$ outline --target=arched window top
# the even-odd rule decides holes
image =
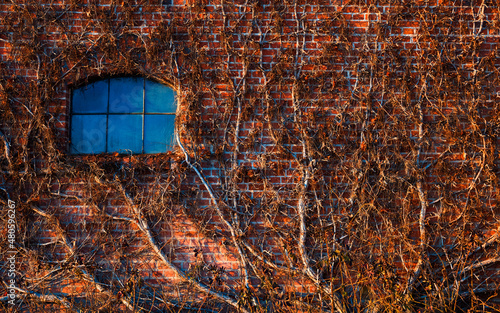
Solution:
[[[174,90],[166,85],[147,79],[138,77],[122,77],[120,78],[110,78],[94,82],[74,90],[72,95],[71,116],[71,135],[70,152],[75,154],[120,153],[159,153],[169,151],[173,145],[175,118],[177,106]]]

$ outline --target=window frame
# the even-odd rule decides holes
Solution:
[[[179,108],[177,96],[177,89],[171,84],[143,76],[132,76],[113,76],[89,80],[82,84],[76,85],[70,89],[70,98],[68,108],[68,151],[70,155],[77,156],[87,156],[103,154],[108,155],[114,154],[151,155],[171,152],[177,144],[175,138],[177,130],[175,124]],[[100,152],[84,152],[76,151],[73,145],[73,117],[76,116],[93,116],[101,115],[105,116],[106,122],[106,126],[104,132],[105,137],[104,142],[104,151]],[[108,145],[109,135],[109,116],[121,116],[141,116],[141,152],[135,152],[129,149],[121,148],[117,150],[110,150]],[[111,80],[132,79],[142,80],[142,112],[110,112],[110,107],[113,100],[111,96]],[[173,126],[173,133],[171,144],[167,144],[165,151],[159,152],[146,152],[145,146],[146,142],[145,140],[146,118],[148,116],[173,116],[174,118],[171,125]],[[74,103],[75,91],[97,83],[99,82],[105,82],[107,86],[107,95],[106,108],[105,112],[88,112],[84,113],[80,112],[75,112],[75,107]],[[166,88],[170,89],[173,93],[173,102],[167,104],[175,106],[175,111],[163,112],[146,112],[146,86],[148,81],[155,84],[159,84]]]

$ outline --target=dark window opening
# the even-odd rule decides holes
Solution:
[[[122,153],[161,153],[170,150],[174,144],[175,118],[177,106],[173,89],[165,85],[144,78],[127,77],[123,78],[112,78],[98,81],[79,88],[73,91],[71,111],[71,130],[70,153],[75,154]]]

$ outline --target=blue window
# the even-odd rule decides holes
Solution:
[[[71,132],[70,153],[75,154],[122,153],[161,153],[170,150],[174,144],[175,116],[177,108],[174,91],[168,86],[144,78],[127,77],[105,79],[84,86],[73,91],[71,113]]]

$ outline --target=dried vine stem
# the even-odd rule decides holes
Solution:
[[[461,279],[457,280],[451,285],[445,288],[439,292],[444,293],[448,293],[452,289],[452,294],[456,295],[460,294],[459,288],[462,283],[468,279],[473,275],[474,275],[473,270],[477,268],[485,267],[492,264],[500,262],[500,258],[499,257],[495,258],[489,258],[473,264],[467,266],[457,273],[456,278],[463,276]],[[496,288],[495,290],[488,289],[485,291],[498,291],[498,286],[499,285],[495,284]],[[469,272],[470,272],[470,275],[464,275]],[[480,287],[476,287],[476,289]]]
[[[420,96],[417,102],[418,126],[418,149],[416,157],[416,164],[418,179],[417,177],[416,188],[420,204],[419,223],[420,242],[419,245],[419,255],[417,263],[414,268],[412,275],[408,281],[406,292],[411,292],[412,288],[421,272],[424,261],[425,252],[427,244],[425,225],[425,221],[428,204],[427,197],[423,189],[423,182],[425,173],[423,168],[421,165],[421,160],[422,148],[424,137],[424,116],[422,106],[423,97],[426,90],[426,81],[424,81],[424,85],[421,87]]]
[[[108,214],[110,217],[131,222],[138,226],[146,238],[149,244],[155,253],[168,268],[172,270],[181,278],[185,281],[191,283],[196,289],[236,308],[244,313],[248,313],[248,311],[241,307],[238,302],[223,294],[212,290],[205,285],[195,280],[191,279],[171,262],[168,259],[154,238],[150,228],[146,220],[144,220],[139,208],[135,205],[132,198],[131,198],[120,183],[118,187],[121,191],[129,205],[133,209],[135,217],[133,219],[125,217],[118,217]]]
[[[307,231],[305,217],[306,219],[305,196],[308,188],[310,176],[310,169],[306,167],[304,175],[299,195],[298,211],[300,228],[299,235],[299,240],[298,247],[300,256],[302,261],[303,269],[308,277],[313,281],[316,287],[320,289],[331,297],[334,306],[336,311],[342,313],[347,312],[343,306],[338,296],[329,288],[323,285],[319,278],[317,273],[315,273],[311,267],[309,258],[307,254],[306,244]]]
[[[176,130],[175,134],[177,142],[184,154],[186,163],[193,169],[209,193],[210,197],[214,204],[217,213],[219,217],[224,223],[229,230],[231,235],[231,239],[236,249],[237,249],[240,261],[244,267],[245,285],[248,289],[248,283],[249,281],[247,269],[247,257],[240,244],[241,242],[241,232],[238,228],[238,232],[233,226],[224,216],[221,209],[218,201],[212,188],[207,181],[196,165],[192,163],[186,150],[181,141],[179,134]],[[255,304],[255,300],[253,299],[253,300]]]
[[[10,151],[10,145],[8,140],[4,134],[0,131],[0,138],[4,143],[4,156],[8,163],[9,168],[12,168],[12,165]]]
[[[76,250],[71,244],[67,236],[65,231],[60,224],[59,220],[53,215],[39,209],[33,205],[31,205],[31,209],[38,214],[46,219],[50,223],[54,223],[57,232],[62,242],[66,249],[70,252],[65,259],[69,259],[76,255]],[[113,293],[105,288],[102,284],[97,281],[94,276],[89,273],[84,267],[78,269],[85,280],[92,283],[96,287],[98,291],[106,294],[109,296],[113,296]],[[126,299],[122,296],[119,301],[126,306],[130,311],[135,311],[135,307]]]
[[[304,50],[305,42],[305,35],[302,33],[302,43],[299,35],[304,28],[302,19],[298,18],[297,5],[297,1],[294,1],[294,16],[296,20],[296,37],[295,48],[296,52],[295,57],[294,77],[291,96],[292,105],[294,112],[294,123],[298,126],[300,134],[300,141],[302,148],[302,156],[307,164],[301,167],[301,180],[299,188],[297,211],[299,219],[299,227],[298,250],[301,260],[303,270],[309,278],[313,281],[315,286],[330,296],[334,307],[339,312],[346,312],[340,300],[336,294],[332,292],[331,288],[324,286],[320,280],[317,273],[312,269],[308,254],[306,247],[307,232],[306,219],[307,214],[306,210],[306,197],[310,180],[312,175],[311,171],[311,167],[315,161],[310,154],[308,150],[308,141],[309,137],[301,121],[302,113],[300,106],[300,99],[298,94],[299,90],[299,82],[306,55]],[[298,164],[301,162],[294,156]]]
[[[42,302],[55,303],[63,305],[65,309],[71,312],[81,312],[65,297],[57,295],[44,294],[28,290],[25,290],[17,287],[13,287],[13,289],[20,293],[36,299]],[[8,296],[0,298],[0,302],[6,302],[11,299]],[[5,286],[5,281],[4,284]]]
[[[234,101],[238,102],[237,103],[237,117],[236,126],[234,131],[233,154],[233,159],[232,172],[235,176],[238,166],[239,140],[240,127],[242,115],[242,101],[241,96],[245,93],[246,89],[246,78],[248,70],[248,63],[245,61],[243,65],[243,76],[239,82],[236,87]],[[234,230],[229,229],[231,230],[231,236],[236,247],[237,248],[244,275],[245,282],[244,282],[246,290],[249,290],[250,282],[248,269],[247,258],[244,252],[236,240],[235,234]],[[236,193],[233,196],[233,210],[237,212],[237,204]],[[238,213],[234,213],[235,224],[238,226],[239,224],[239,218]],[[233,190],[237,190],[236,182],[233,177]],[[185,152],[184,148],[182,147],[185,157],[189,156]],[[211,197],[213,193],[212,191]]]

